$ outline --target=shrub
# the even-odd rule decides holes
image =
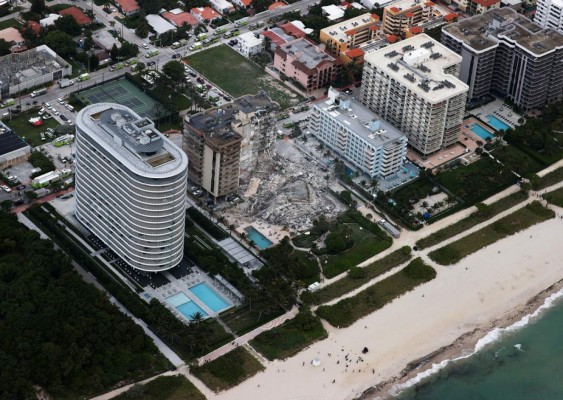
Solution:
[[[352,279],[361,279],[365,278],[366,274],[366,272],[364,268],[356,267],[352,267],[348,272],[348,277]]]

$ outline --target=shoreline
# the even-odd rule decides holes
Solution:
[[[521,320],[525,317],[534,313],[544,304],[547,298],[563,289],[563,278],[531,298],[525,303],[518,306],[517,310],[495,319],[484,325],[464,333],[453,342],[426,355],[413,360],[407,364],[403,370],[396,376],[377,384],[365,390],[360,396],[356,397],[357,400],[368,400],[393,399],[404,390],[416,385],[421,381],[437,373],[445,366],[434,372],[430,371],[433,366],[445,362],[454,362],[458,359],[474,356],[479,349],[475,349],[478,342],[495,329],[504,329]],[[392,392],[399,385],[403,385],[420,374],[429,373],[419,381],[404,388],[400,388],[396,393]],[[471,349],[471,353],[465,355],[465,351]]]

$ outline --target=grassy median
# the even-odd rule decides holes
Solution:
[[[494,216],[526,200],[528,196],[525,192],[519,191],[501,199],[489,205],[481,204],[477,204],[478,210],[474,212],[465,218],[430,235],[417,241],[416,245],[421,249],[433,246],[443,241],[459,234],[479,224],[488,220]]]
[[[261,371],[264,370],[264,366],[251,354],[245,348],[240,347],[212,361],[190,369],[191,372],[204,383],[207,387],[215,392],[219,392],[228,389],[237,385]]]
[[[411,258],[411,247],[405,246],[400,249],[372,263],[365,267],[354,267],[350,269],[347,275],[341,279],[314,292],[303,292],[300,299],[309,304],[322,304],[339,297],[365,284],[374,278],[390,270],[407,261]]]
[[[556,215],[553,211],[542,206],[538,201],[534,201],[521,209],[477,231],[443,247],[429,253],[429,257],[440,265],[450,265],[456,263],[465,257],[497,241],[514,234],[531,226],[552,218]]]
[[[553,204],[559,207],[563,207],[563,188],[561,188],[554,191],[550,192],[543,196],[548,202]]]
[[[183,400],[187,399],[192,400],[206,400],[206,397],[187,379],[181,375],[173,376],[161,376],[143,385],[139,384],[132,386],[129,390],[114,398],[114,400]]]
[[[436,272],[433,268],[425,264],[420,258],[416,258],[400,271],[381,281],[376,283],[352,297],[341,300],[335,304],[330,306],[321,306],[316,310],[317,315],[324,319],[332,325],[340,328],[349,326],[361,318],[381,308],[392,301],[396,298],[412,290],[419,285],[435,278]]]
[[[253,347],[269,360],[288,358],[315,342],[326,338],[328,335],[319,318],[315,316],[308,310],[302,310],[294,318],[279,326],[270,330],[264,332],[257,336],[250,342]]]

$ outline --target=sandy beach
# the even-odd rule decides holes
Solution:
[[[347,328],[339,329],[326,325],[330,338],[315,344],[289,360],[267,363],[266,370],[231,390],[217,394],[205,391],[209,399],[233,400],[265,398],[272,399],[351,399],[359,397],[367,390],[364,398],[385,397],[386,391],[394,385],[410,363],[434,353],[432,362],[471,352],[477,340],[495,326],[503,326],[538,307],[546,296],[538,295],[550,288],[555,291],[559,286],[551,287],[563,278],[563,250],[560,246],[563,235],[563,220],[555,218],[496,243],[464,259],[454,266],[445,267],[432,264],[439,274],[436,279],[419,287]],[[386,382],[382,391],[373,392],[372,386]],[[311,366],[311,360],[317,356],[321,361],[321,366]],[[411,372],[410,377],[432,364],[427,363],[421,369]],[[368,354],[361,354],[364,347],[369,349]]]

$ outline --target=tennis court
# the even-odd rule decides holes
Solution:
[[[143,117],[147,117],[151,119],[159,118],[168,115],[168,111],[158,102],[153,99],[128,80],[124,78],[93,87],[76,94],[83,100],[92,104],[107,102],[111,102],[121,104],[130,108]]]

